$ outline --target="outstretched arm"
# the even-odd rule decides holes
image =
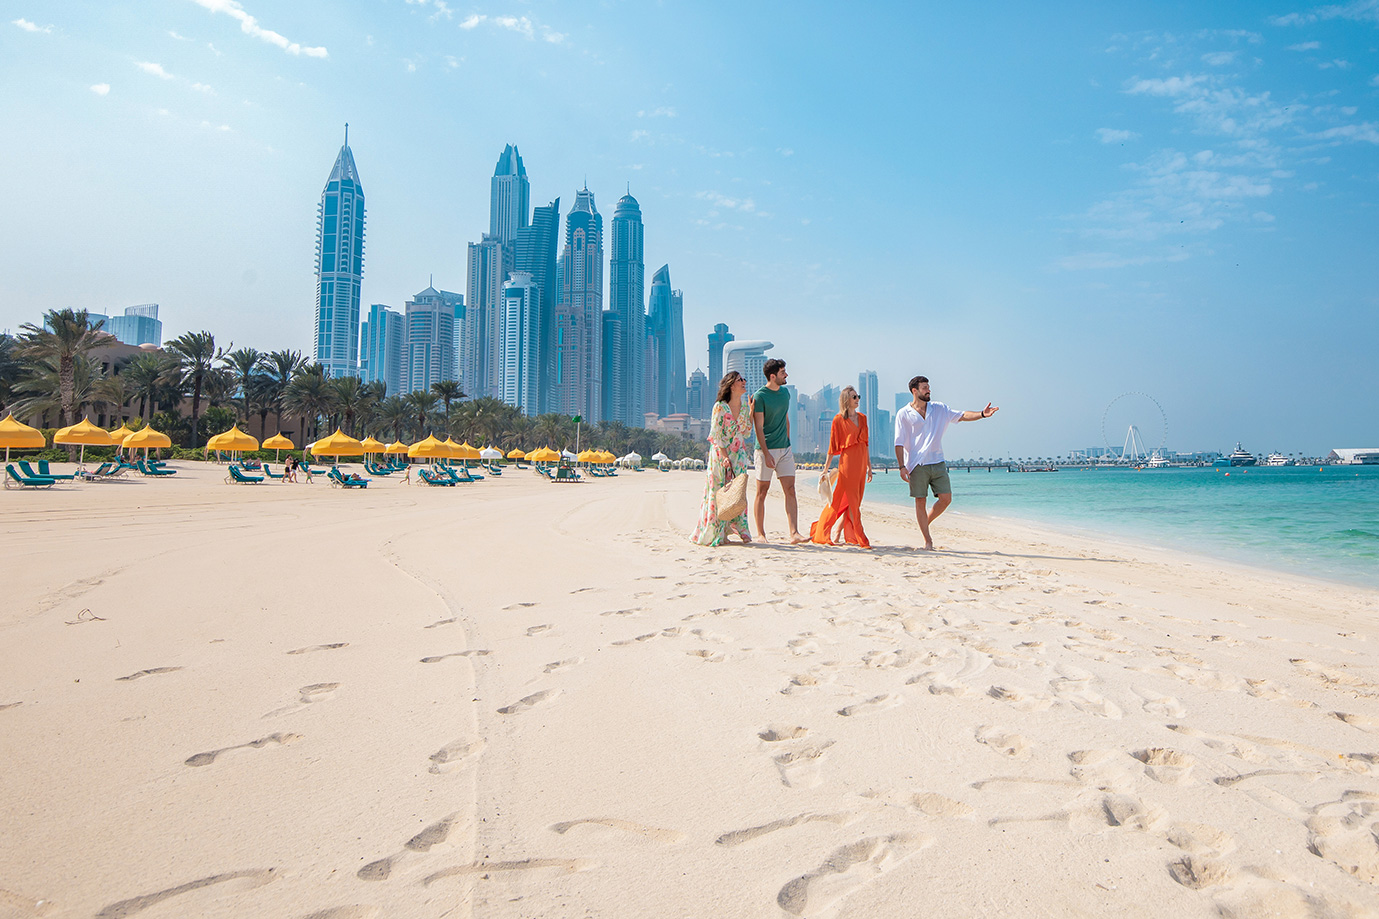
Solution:
[[[956,418],[955,421],[966,421],[977,420],[991,417],[1000,408],[988,403],[984,409],[979,411],[966,411],[962,412],[960,417]]]

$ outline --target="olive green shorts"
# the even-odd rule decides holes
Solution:
[[[945,461],[937,463],[917,465],[909,473],[909,484],[910,494],[913,498],[921,499],[926,497],[928,490],[932,489],[933,495],[951,494],[952,490],[948,472]]]

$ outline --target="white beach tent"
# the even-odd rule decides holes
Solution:
[[[502,459],[504,455],[501,451],[490,447],[480,451],[480,457],[485,460],[498,460]]]

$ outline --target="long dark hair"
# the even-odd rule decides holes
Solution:
[[[719,385],[717,396],[717,401],[726,403],[730,401],[732,388],[737,381],[743,379],[742,375],[738,371],[734,370],[724,375]]]

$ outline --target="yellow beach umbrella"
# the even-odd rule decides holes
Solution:
[[[383,451],[386,454],[394,454],[407,455],[409,448],[407,444],[399,441],[388,444]]]
[[[506,458],[514,460],[521,460],[526,458],[526,454],[518,448],[514,448],[506,454]]]
[[[463,452],[461,445],[455,442],[452,437],[448,437],[441,445],[446,449],[448,458],[457,459],[465,458]]]
[[[457,457],[461,459],[470,460],[474,460],[481,459],[481,455],[479,450],[466,442],[466,443],[457,446]]]
[[[123,444],[124,440],[134,432],[127,425],[127,423],[122,423],[120,427],[110,432],[111,440],[114,445],[119,446]]]
[[[259,446],[259,441],[250,435],[238,429],[237,424],[229,430],[214,436],[207,441],[207,449],[225,452],[241,452],[257,450]]]
[[[367,436],[361,443],[365,455],[385,452],[385,445],[381,442],[371,436]]]
[[[428,435],[425,439],[409,446],[407,450],[407,455],[412,458],[435,459],[445,458],[451,455],[449,448],[445,444],[438,440],[432,435]]]
[[[83,420],[73,425],[59,429],[54,436],[54,443],[65,445],[81,445],[80,463],[84,463],[84,449],[86,445],[101,446],[112,446],[112,440],[109,432],[95,425],[87,419]]]
[[[123,442],[123,447],[128,450],[144,449],[146,457],[148,450],[158,448],[168,448],[172,446],[170,437],[147,426],[131,435]]]
[[[41,449],[47,446],[46,439],[40,431],[14,419],[11,413],[0,421],[0,446],[4,446],[6,453],[4,462],[8,463],[10,449]]]
[[[280,458],[280,454],[283,449],[289,450],[294,449],[294,443],[280,432],[262,442],[261,447],[264,449],[271,449],[275,450],[275,461]]]
[[[341,456],[360,456],[364,453],[362,442],[338,430],[334,433],[311,444],[311,452],[315,455],[331,456],[337,458]]]

